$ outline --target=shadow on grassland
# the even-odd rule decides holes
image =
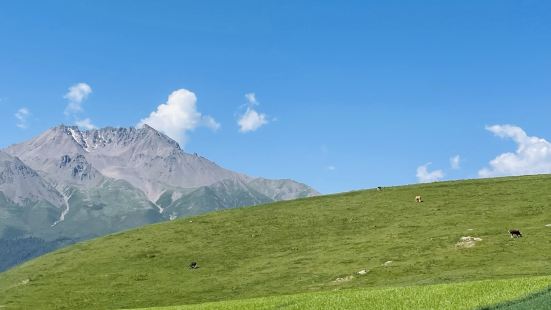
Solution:
[[[501,303],[494,305],[477,308],[477,310],[546,310],[551,309],[551,286],[546,289],[520,299],[513,300]]]

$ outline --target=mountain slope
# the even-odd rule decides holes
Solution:
[[[248,186],[274,201],[286,200],[316,196],[318,193],[310,187],[304,184],[299,183],[292,180],[272,180],[261,178],[257,178],[247,183]]]
[[[57,190],[35,171],[26,165],[17,158],[0,151],[0,271],[21,262],[55,249],[60,246],[67,244],[66,240],[46,240],[45,235],[52,231],[52,224],[58,220],[66,205],[62,195]]]
[[[0,239],[4,236],[16,237],[30,233],[30,228],[39,234],[48,230],[61,214],[64,206],[63,196],[36,172],[18,159],[0,151]]]
[[[1,151],[0,152],[0,191],[5,198],[16,204],[27,204],[35,202],[44,201],[49,203],[54,206],[63,204],[62,196],[47,182],[35,171],[23,163],[19,158],[13,157]]]
[[[551,175],[451,182],[387,188],[382,191],[371,190],[281,202],[263,206],[225,210],[190,218],[152,225],[78,244],[44,256],[0,274],[0,304],[14,309],[31,308],[111,309],[177,305],[226,300],[361,287],[366,288],[443,283],[551,274],[550,259],[551,225]],[[482,238],[472,248],[460,243],[462,236]],[[523,232],[524,238],[510,239],[507,228],[518,228]],[[187,267],[191,261],[197,261],[200,267],[193,271]],[[424,203],[413,202],[416,195],[423,195]],[[368,270],[366,275],[356,274],[363,269]]]

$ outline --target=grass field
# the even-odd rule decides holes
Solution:
[[[353,310],[374,309],[480,309],[488,307],[494,309],[491,305],[501,303],[505,301],[528,298],[532,293],[548,289],[551,285],[551,277],[530,277],[495,281],[491,280],[461,283],[444,284],[383,289],[359,289],[277,296],[235,301],[208,303],[196,305],[180,306],[157,308],[148,308],[148,310],[212,310],[216,309],[231,310],[281,309],[294,310],[343,309]],[[537,304],[531,303],[525,309],[549,309],[550,303],[537,300]],[[516,304],[505,309],[522,309]],[[537,308],[537,305],[544,305],[548,308]]]
[[[0,305],[7,309],[102,309],[133,308],[192,304],[285,295],[359,288],[371,289],[551,275],[551,227],[545,226],[551,223],[551,175],[450,182],[388,188],[380,192],[370,190],[277,203],[269,205],[216,212],[192,218],[148,226],[75,245],[28,262],[0,275]],[[470,248],[457,247],[456,243],[465,235],[483,239]],[[524,233],[524,238],[510,239],[507,228],[518,228]],[[192,271],[187,267],[190,261],[198,261],[200,268]],[[422,195],[425,201],[419,204],[414,202],[415,195]],[[364,268],[370,272],[362,276],[355,274]]]
[[[488,310],[547,310],[551,308],[551,287],[547,289],[530,295],[523,298],[509,300],[488,308]]]

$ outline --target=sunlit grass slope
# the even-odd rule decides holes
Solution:
[[[451,182],[389,188],[380,191],[370,190],[284,202],[261,206],[223,211],[161,224],[157,224],[75,245],[33,260],[0,275],[0,305],[6,308],[49,309],[99,309],[132,308],[189,304],[351,288],[373,288],[430,284],[551,274],[551,227],[544,226],[551,223],[551,175]],[[456,243],[464,235],[482,238],[471,248],[457,248]],[[510,239],[506,229],[515,227],[523,232],[524,238]],[[194,270],[187,268],[190,261],[197,261],[201,268]],[[414,203],[415,195],[423,195],[424,203]],[[370,271],[363,275],[356,274],[363,269]]]
[[[529,299],[531,294],[547,288],[551,285],[551,277],[530,277],[502,280],[491,280],[445,284],[415,286],[379,289],[357,289],[274,296],[243,300],[217,302],[194,305],[159,308],[151,308],[147,310],[251,310],[264,309],[307,310],[330,309],[362,310],[399,309],[484,309],[491,305],[514,299],[524,300]],[[547,308],[536,308],[539,309],[548,309],[551,304],[546,303]]]

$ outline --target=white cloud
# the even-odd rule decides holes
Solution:
[[[13,115],[16,117],[17,121],[16,126],[22,129],[26,129],[28,126],[28,118],[30,115],[30,110],[24,107],[22,108],[21,108]]]
[[[419,183],[428,183],[435,182],[441,180],[444,176],[443,170],[439,170],[429,171],[428,168],[431,164],[430,162],[418,167],[417,170],[416,176],[418,180]]]
[[[140,127],[146,124],[166,134],[166,135],[180,143],[183,147],[187,139],[187,132],[191,131],[200,126],[204,126],[216,131],[221,125],[210,116],[203,116],[197,109],[197,96],[192,92],[185,89],[178,89],[170,94],[166,103],[159,105],[156,110],[150,113],[149,117],[141,120],[138,125]]]
[[[87,98],[92,92],[92,88],[88,84],[84,83],[79,83],[70,87],[68,91],[63,97],[68,100],[68,104],[65,109],[65,115],[69,115],[79,113],[83,111],[82,102],[87,99]]]
[[[262,126],[268,123],[266,115],[258,112],[251,108],[247,108],[247,111],[239,118],[238,123],[239,127],[240,127],[239,131],[244,133],[256,130]]]
[[[456,155],[450,158],[450,165],[452,169],[457,170],[461,168],[461,159],[460,155]]]
[[[92,124],[90,118],[80,119],[79,114],[83,112],[84,110],[82,106],[83,103],[88,97],[92,92],[91,86],[86,83],[78,83],[71,86],[68,90],[64,97],[68,102],[64,112],[65,115],[73,118],[75,125],[87,129],[91,129],[98,128]]]
[[[330,165],[325,168],[330,171],[335,171],[336,169],[336,167],[332,165]]]
[[[216,122],[216,121],[213,117],[206,115],[208,116],[203,116],[202,121],[202,122],[206,127],[211,129],[215,131],[219,129],[221,127],[220,123]]]
[[[85,118],[87,119],[78,120],[74,123],[78,126],[83,128],[87,130],[96,129],[97,127],[91,122],[90,118]]]
[[[501,154],[489,162],[489,167],[481,169],[478,173],[480,177],[490,177],[535,174],[551,173],[551,144],[545,139],[533,136],[528,136],[524,130],[518,126],[508,125],[494,125],[492,126],[487,126],[486,129],[499,137],[512,140],[517,144],[517,148],[515,152],[509,152]]]
[[[243,133],[254,131],[261,127],[269,122],[266,114],[257,112],[253,107],[258,104],[255,93],[248,93],[244,95],[248,102],[247,108],[244,114],[240,116],[237,122],[239,126],[239,131]]]
[[[249,104],[258,104],[257,102],[255,93],[248,93],[246,94],[245,95],[245,96]]]

